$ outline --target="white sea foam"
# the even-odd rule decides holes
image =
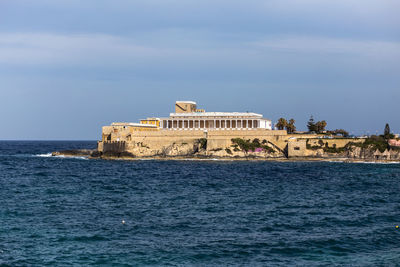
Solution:
[[[78,156],[69,156],[61,155],[53,156],[52,153],[47,153],[45,154],[37,154],[34,156],[39,157],[50,157],[57,158],[74,159],[79,159],[88,160],[88,157]]]
[[[205,159],[199,158],[189,158],[187,159],[181,159],[179,160],[186,161],[234,161],[230,159],[211,158],[203,158]]]
[[[370,164],[400,164],[400,162],[379,162],[373,161],[375,162],[352,162],[355,163]]]
[[[34,156],[41,157],[52,157],[52,153],[47,153],[45,154],[38,154]]]

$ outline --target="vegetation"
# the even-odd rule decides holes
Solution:
[[[307,129],[308,127],[309,132],[316,132],[316,128],[313,116],[311,114],[311,116],[307,124]]]
[[[345,147],[338,148],[334,147],[327,147],[323,148],[324,152],[331,153],[341,153],[345,152],[347,148]]]
[[[290,119],[287,125],[286,124],[286,129],[288,133],[292,133],[296,132],[295,121],[294,119]]]
[[[276,127],[279,131],[280,130],[286,129],[285,128],[287,125],[288,124],[287,120],[283,118],[279,118],[277,124],[276,123]]]
[[[319,121],[315,124],[316,126],[316,131],[317,133],[321,133],[324,132],[327,125],[327,123],[324,119],[323,121]]]
[[[312,150],[323,149],[324,152],[331,153],[340,153],[345,152],[348,147],[345,147],[337,148],[335,143],[332,147],[329,147],[329,143],[327,142],[325,142],[325,143],[321,140],[318,141],[318,145],[311,146],[309,143],[309,140],[307,140],[306,144],[306,148]]]
[[[327,122],[324,120],[316,122],[314,120],[313,116],[311,116],[310,119],[307,124],[307,129],[308,127],[309,132],[321,133],[324,132],[327,125]]]
[[[383,136],[382,137],[386,139],[391,139],[395,138],[394,134],[391,133],[389,124],[387,123],[386,123]]]
[[[258,149],[262,149],[268,152],[268,153],[272,153],[276,151],[275,150],[267,145],[267,143],[265,139],[261,144],[260,139],[256,138],[252,141],[250,139],[234,138],[230,140],[233,142],[232,146],[234,149],[234,151],[243,151],[247,154],[250,151],[254,152]]]
[[[231,149],[227,148],[225,150],[228,154],[232,155],[232,153]]]
[[[286,129],[288,133],[294,133],[296,130],[295,124],[295,120],[294,119],[290,119],[288,122],[286,119],[282,118],[280,118],[277,123],[276,126],[276,127],[278,130],[282,130]]]
[[[388,142],[387,142],[383,136],[379,136],[373,135],[368,138],[362,143],[355,143],[351,142],[346,145],[348,148],[352,146],[364,148],[370,148],[374,150],[379,150],[380,152],[384,152],[385,150],[389,148]]]
[[[384,137],[385,139],[389,139],[390,137],[391,132],[390,131],[390,127],[388,123],[386,123],[384,130]]]
[[[348,137],[349,135],[349,133],[343,129],[338,129],[331,131],[327,131],[327,134],[336,135],[334,136],[340,135],[344,137]]]
[[[199,140],[198,138],[198,142],[200,145],[200,149],[207,149],[207,139],[205,138],[200,138]]]
[[[314,150],[321,149],[323,144],[323,141],[321,140],[318,141],[319,145],[310,146],[312,145],[310,143],[309,145],[309,140],[307,140],[306,143],[306,148],[310,150]],[[321,143],[322,141],[322,145]]]

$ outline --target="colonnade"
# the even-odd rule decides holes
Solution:
[[[160,126],[164,129],[178,130],[185,129],[247,129],[260,128],[260,120],[238,119],[215,119],[209,120],[211,119],[173,119],[169,120],[162,120],[162,125]]]

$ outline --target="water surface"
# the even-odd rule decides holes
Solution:
[[[47,153],[59,149],[95,148],[96,142],[19,142],[1,141],[0,149],[0,264],[12,266],[46,265],[50,266],[91,265],[135,266],[140,265],[218,265],[222,266],[241,265],[255,266],[276,265],[288,266],[297,265],[400,265],[400,231],[394,227],[400,224],[400,164],[371,164],[308,162],[184,161],[114,161],[48,157]]]

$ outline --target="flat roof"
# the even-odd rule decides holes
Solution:
[[[140,127],[144,127],[157,128],[157,126],[156,125],[146,124],[137,123],[125,122],[115,122],[110,125],[112,126],[129,126]]]
[[[249,117],[262,118],[262,114],[253,113],[245,112],[194,112],[190,113],[170,113],[170,117]]]
[[[193,104],[197,105],[197,103],[193,101],[176,101],[176,103],[186,103]]]

